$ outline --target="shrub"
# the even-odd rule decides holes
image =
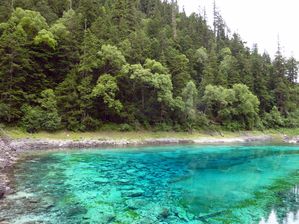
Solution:
[[[177,123],[175,123],[174,127],[173,125],[173,130],[176,132],[180,132],[185,131],[184,127],[181,125]]]
[[[22,109],[24,115],[21,121],[21,125],[26,131],[32,133],[41,130],[42,125],[43,121],[43,112],[41,108],[39,107],[24,106]]]
[[[134,131],[134,129],[131,125],[127,124],[124,124],[120,125],[120,126],[119,130],[123,132],[132,131]]]
[[[291,128],[295,128],[299,127],[299,110],[297,110],[289,114],[287,118],[285,119],[284,123],[285,127]]]
[[[41,127],[43,130],[50,131],[55,131],[61,128],[61,118],[58,113],[57,111],[51,112],[42,111],[42,115],[41,113],[42,119],[42,123]]]
[[[229,121],[231,122],[224,123],[224,128],[229,131],[237,131],[244,130],[245,128],[243,124],[244,123],[240,123],[237,121]]]
[[[173,130],[171,125],[168,124],[164,122],[158,124],[154,127],[154,131],[157,131],[168,132]]]
[[[244,129],[253,129],[257,125],[256,121],[258,120],[259,105],[260,103],[258,99],[249,89],[246,85],[240,84],[235,84],[231,89],[227,89],[221,86],[216,86],[208,85],[205,90],[202,102],[206,108],[207,113],[210,119],[217,123],[225,125],[226,124],[232,123],[237,120],[240,124],[239,128],[236,124],[226,125],[230,129],[240,128]]]
[[[71,116],[67,119],[66,124],[67,130],[76,132],[77,131],[83,131],[85,127],[84,126],[81,122],[74,117],[72,116]]]
[[[268,128],[276,128],[283,127],[284,125],[284,120],[277,108],[275,105],[270,112],[271,113],[265,113],[263,121],[264,126]]]
[[[41,93],[41,97],[38,101],[40,104],[40,106],[33,107],[29,106],[24,106],[22,109],[24,115],[21,122],[21,125],[26,131],[31,132],[35,132],[41,130],[49,131],[53,131],[58,130],[61,126],[61,118],[58,113],[56,99],[54,92],[50,89],[42,91]]]
[[[198,114],[197,112],[194,123],[194,127],[196,130],[200,130],[209,126],[210,121],[206,115],[204,113],[200,112]]]
[[[94,131],[100,128],[101,124],[101,122],[100,121],[95,119],[90,116],[86,116],[86,117],[82,119],[82,125],[81,129],[84,129],[81,131]]]
[[[118,124],[110,123],[105,123],[105,125],[104,123],[100,129],[102,131],[119,131],[119,126]]]

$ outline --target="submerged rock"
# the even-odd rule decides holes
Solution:
[[[92,223],[105,224],[112,222],[116,217],[113,207],[108,205],[102,204],[103,205],[98,205],[97,207],[89,209],[83,219],[89,219],[91,224]]]
[[[121,180],[120,178],[117,182],[121,184],[127,184],[131,182],[129,179],[127,179],[122,178]]]
[[[6,192],[6,188],[5,187],[0,185],[0,198],[1,200],[4,196]]]
[[[127,207],[130,209],[137,210],[135,209],[140,209],[147,203],[144,200],[140,199],[128,199],[126,202]]]
[[[169,209],[165,208],[164,207],[161,211],[161,213],[159,215],[160,218],[165,219],[170,215],[170,213]]]
[[[142,196],[145,192],[141,189],[134,189],[136,190],[132,190],[124,192],[123,191],[123,196],[128,197],[138,197]]]
[[[75,215],[85,214],[87,211],[87,209],[81,206],[70,206],[72,207],[68,208],[67,215],[70,216],[77,216]]]
[[[189,221],[188,215],[186,211],[180,207],[177,207],[174,212],[176,216],[180,218],[181,220],[185,221]]]
[[[98,178],[93,182],[96,184],[104,184],[109,182],[109,179],[105,178]]]
[[[137,223],[135,224],[153,224],[158,223],[158,220],[154,217],[144,217],[142,218],[133,224]]]
[[[132,174],[136,174],[137,172],[138,171],[134,169],[130,169],[125,172],[130,175]]]

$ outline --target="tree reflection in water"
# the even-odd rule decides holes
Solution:
[[[281,204],[275,205],[272,210],[267,220],[263,218],[259,224],[298,224],[299,222],[299,185],[296,185],[292,190],[282,193],[278,193],[278,194],[281,199]]]

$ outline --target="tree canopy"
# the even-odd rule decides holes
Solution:
[[[216,126],[231,130],[248,130],[256,128],[299,127],[298,108],[299,103],[298,98],[299,88],[297,83],[298,63],[294,57],[287,58],[282,55],[279,45],[273,60],[267,53],[260,54],[257,44],[249,49],[237,33],[231,33],[220,13],[215,11],[213,28],[209,26],[205,15],[194,13],[188,16],[184,11],[179,11],[176,1],[146,0],[82,0],[75,1],[61,0],[42,1],[28,0],[15,0],[13,6],[10,0],[2,0],[0,4],[0,123],[13,126],[19,125],[30,131],[67,129],[77,131],[82,131],[99,129],[106,124],[125,124],[133,129],[144,128],[170,130],[188,130],[208,128]]]

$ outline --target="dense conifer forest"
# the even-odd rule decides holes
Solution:
[[[50,131],[65,129],[76,131],[86,131],[104,129],[115,129],[123,131],[148,129],[153,130],[163,130],[186,131],[206,129],[245,130],[287,127],[299,127],[299,88],[297,82],[298,65],[295,57],[286,58],[282,54],[278,43],[276,56],[272,58],[266,53],[260,54],[256,44],[251,50],[237,33],[231,33],[220,13],[215,6],[212,28],[209,24],[204,13],[195,13],[188,15],[179,9],[176,1],[144,0],[1,0],[0,5],[0,123],[9,126],[19,126],[30,132],[43,130]]]

